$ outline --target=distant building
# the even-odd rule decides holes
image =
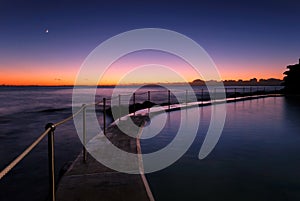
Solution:
[[[284,77],[284,83],[283,83],[285,87],[284,90],[286,94],[300,94],[300,60],[299,58],[299,63],[297,64],[287,66],[287,68],[288,70],[283,73],[283,74],[287,75]]]

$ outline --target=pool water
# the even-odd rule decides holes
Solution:
[[[282,97],[271,97],[231,103],[226,103],[227,113],[225,125],[221,137],[212,152],[202,160],[198,160],[198,155],[210,123],[211,113],[215,106],[207,106],[199,108],[201,119],[196,137],[192,145],[180,159],[170,166],[157,172],[147,174],[147,178],[156,201],[173,200],[187,200],[218,201],[222,200],[241,201],[263,201],[270,200],[274,201],[293,200],[300,200],[300,107],[299,100]],[[167,122],[161,132],[156,136],[150,139],[142,140],[141,144],[143,153],[148,153],[159,150],[170,143],[175,136],[179,126],[181,117],[193,120],[193,115],[185,116],[178,110],[167,114]],[[144,133],[158,125],[161,119],[165,118],[164,114],[153,117],[151,123],[144,128]],[[196,110],[192,108],[188,110]]]

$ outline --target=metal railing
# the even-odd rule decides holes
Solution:
[[[120,94],[118,96],[109,98],[104,98],[100,101],[95,103],[88,104],[84,104],[79,108],[77,112],[59,122],[55,123],[50,123],[46,124],[44,132],[30,145],[18,156],[8,165],[0,172],[0,180],[9,172],[26,156],[48,135],[48,157],[49,179],[49,197],[51,201],[55,201],[55,172],[54,139],[54,132],[57,127],[71,120],[82,112],[83,118],[83,141],[82,139],[83,147],[83,162],[86,163],[87,159],[87,152],[85,148],[86,142],[86,111],[87,107],[92,106],[98,106],[102,104],[103,110],[103,131],[105,135],[106,129],[106,114],[107,106],[107,101],[111,101],[113,99],[118,99],[119,115],[119,120],[122,115],[120,109],[122,105],[122,97],[130,95],[132,94]],[[172,99],[172,94],[175,91],[165,90],[159,91],[149,91],[140,93],[134,92],[131,97],[133,109],[133,115],[135,115],[135,112],[140,108],[136,108],[136,103],[143,101],[147,101],[150,102],[152,98],[155,102],[155,93],[162,93],[167,95],[167,103],[169,110],[171,104],[175,104],[176,100]],[[230,96],[236,98],[239,96],[243,96],[248,95],[252,96],[258,94],[278,93],[276,86],[273,90],[267,91],[265,87],[261,88],[256,87],[240,87],[238,88],[225,88],[226,96]],[[205,91],[203,88],[199,90],[194,90],[192,93],[196,94],[197,100],[202,102],[207,99],[208,91]],[[175,92],[179,92],[185,95],[185,99],[186,105],[189,101],[189,90],[179,90]],[[137,95],[148,95],[143,99],[137,99]],[[216,87],[213,93],[218,93]],[[150,106],[147,108],[150,109]]]

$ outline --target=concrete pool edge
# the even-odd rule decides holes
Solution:
[[[140,175],[142,179],[144,185],[149,199],[151,201],[155,201],[153,194],[150,187],[147,179],[144,173],[143,161],[142,156],[142,152],[141,148],[140,137],[142,134],[145,123],[145,121],[141,126],[138,134],[136,139],[137,151],[138,155]]]
[[[89,154],[87,158],[87,163],[83,163],[82,151],[61,178],[56,191],[57,200],[88,200],[90,201],[102,199],[107,200],[120,200],[155,201],[144,173],[141,159],[139,158],[138,162],[139,166],[136,168],[139,170],[139,174],[129,174],[116,171],[109,168],[95,160],[93,156]],[[136,152],[141,153],[139,138],[132,138],[128,141],[129,137],[124,140],[124,137],[116,125],[111,124],[107,129],[110,140],[112,139],[116,144],[127,151]],[[132,120],[139,125],[139,129],[137,135],[141,135],[143,126],[145,123],[146,118],[137,117]],[[111,137],[112,133],[115,137]]]

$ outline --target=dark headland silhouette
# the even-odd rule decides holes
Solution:
[[[284,89],[284,93],[288,95],[300,95],[300,60],[299,58],[299,64],[289,65],[288,64],[287,69],[289,69],[282,74],[285,74],[283,85],[285,86]]]
[[[265,79],[261,79],[257,80],[257,78],[253,78],[249,80],[240,80],[242,79],[235,81],[237,80],[224,80],[223,83],[226,86],[278,86],[282,85],[282,80],[274,78]],[[212,84],[212,85],[218,81],[212,80],[206,81],[206,82],[200,79],[195,79],[197,80],[193,80],[190,84],[193,86],[204,86],[207,84]]]

